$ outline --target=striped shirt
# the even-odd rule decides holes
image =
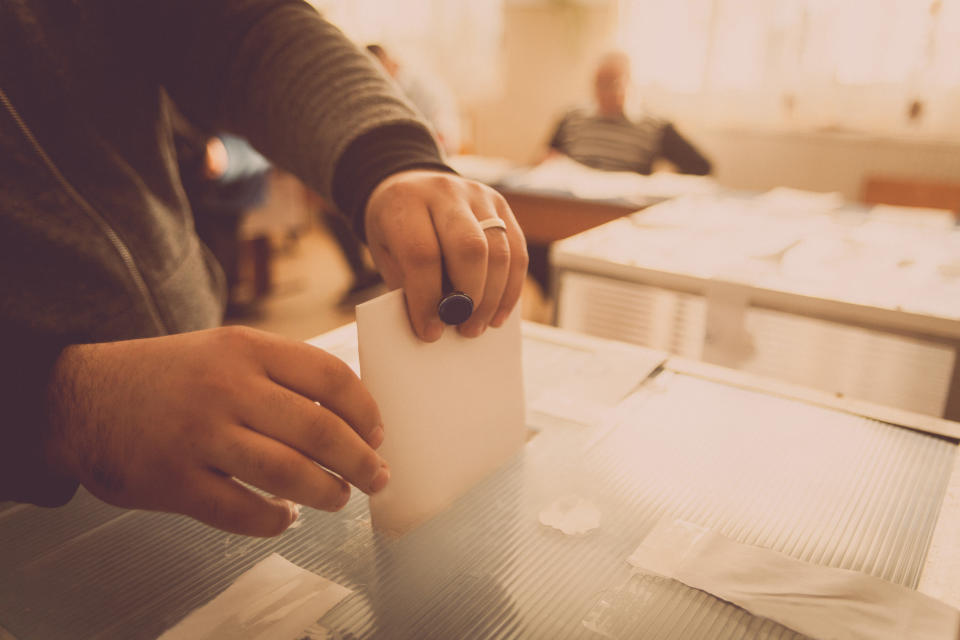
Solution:
[[[622,116],[617,117],[601,116],[586,109],[577,109],[566,114],[558,124],[549,144],[553,148],[581,163],[597,169],[615,171],[632,171],[644,174],[650,174],[655,159],[662,157],[672,162],[683,173],[706,175],[711,169],[709,161],[676,131],[672,124],[667,121],[648,116],[635,120]]]

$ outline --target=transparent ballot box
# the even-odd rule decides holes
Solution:
[[[676,367],[663,353],[535,325],[524,327],[524,361],[529,437],[522,451],[439,514],[399,538],[380,534],[371,526],[366,496],[356,490],[344,510],[331,514],[305,508],[296,525],[277,538],[257,539],[223,533],[182,516],[116,509],[82,491],[63,509],[46,509],[7,503],[0,506],[0,628],[18,640],[73,638],[155,638],[227,588],[246,571],[272,553],[353,591],[314,624],[311,638],[792,638],[800,635],[703,592],[634,568],[626,560],[660,519],[671,515],[715,530],[737,541],[772,549],[807,562],[859,571],[914,589],[924,582],[944,519],[958,507],[948,499],[957,484],[957,439],[827,403],[748,386],[742,378],[725,380],[723,370]],[[356,366],[355,330],[349,326],[313,341]],[[949,431],[953,422],[927,421]]]

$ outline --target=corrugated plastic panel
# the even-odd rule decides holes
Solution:
[[[557,323],[559,327],[599,337],[628,342],[694,359],[701,359],[706,328],[706,302],[703,297],[640,284],[619,281],[600,276],[564,271],[560,277]]]
[[[752,348],[743,358],[725,365],[809,387],[928,415],[942,416],[946,402],[956,354],[950,345],[766,309],[746,308],[743,323]],[[705,298],[667,289],[600,276],[566,271],[562,273],[557,319],[559,327],[609,339],[625,341],[695,359],[704,359],[704,339],[707,327],[707,304]]]
[[[877,403],[935,416],[943,415],[955,359],[954,350],[948,345],[769,310],[749,309],[746,314],[745,327],[754,345],[753,355],[738,368],[754,373]]]

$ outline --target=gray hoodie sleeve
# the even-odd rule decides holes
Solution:
[[[356,48],[338,29],[323,19],[311,6],[298,0],[115,0],[116,29],[128,38],[130,48],[138,54],[188,116],[210,127],[241,133],[270,160],[300,177],[354,220],[355,226],[362,231],[362,214],[369,192],[383,177],[402,169],[420,167],[446,169],[434,138],[425,124],[370,57]]]
[[[37,334],[21,327],[9,326],[0,318],[0,352],[5,360],[1,373],[6,374],[0,396],[4,401],[4,428],[0,428],[0,499],[29,502],[44,506],[57,506],[68,501],[76,491],[78,484],[76,480],[60,476],[48,468],[43,447],[49,427],[46,411],[48,405],[46,396],[47,382],[52,368],[61,351],[71,340],[65,336],[52,337]],[[43,429],[21,429],[18,425],[39,425]],[[17,363],[17,370],[13,372],[6,368],[9,363]]]

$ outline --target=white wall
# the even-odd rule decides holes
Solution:
[[[476,153],[507,157],[520,162],[529,162],[544,148],[554,122],[564,110],[590,98],[590,75],[596,62],[611,45],[615,38],[617,9],[615,0],[600,0],[590,4],[558,3],[507,3],[504,10],[501,68],[502,85],[499,94],[481,103],[465,106],[467,120],[472,122]]]
[[[721,184],[733,188],[763,190],[780,185],[819,191],[837,191],[850,200],[859,200],[864,178],[871,174],[960,182],[960,143],[838,133],[814,133],[765,131],[746,129],[701,129],[687,126],[686,131],[715,163],[716,177]]]

